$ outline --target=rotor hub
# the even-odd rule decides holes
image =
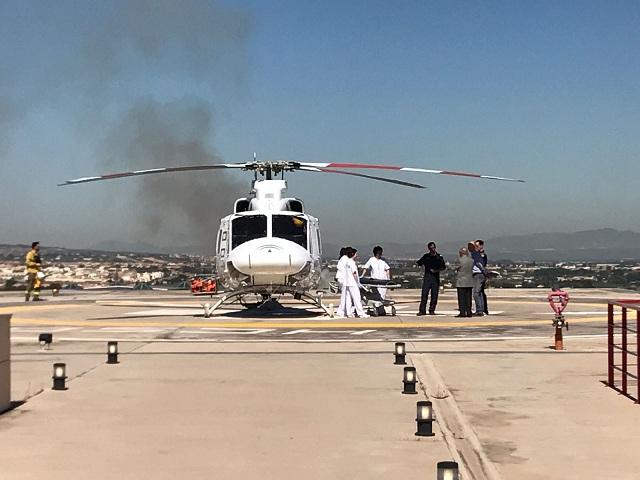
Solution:
[[[293,171],[300,168],[300,162],[284,161],[255,161],[244,164],[243,170],[250,171],[254,171],[261,174],[261,175],[278,174],[285,172]]]

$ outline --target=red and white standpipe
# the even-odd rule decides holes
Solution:
[[[569,297],[568,293],[558,288],[553,290],[548,296],[547,299],[555,314],[555,317],[552,323],[555,328],[555,349],[556,351],[564,349],[563,344],[563,334],[562,330],[564,326],[568,331],[568,322],[566,322],[562,313],[566,307],[569,301]]]

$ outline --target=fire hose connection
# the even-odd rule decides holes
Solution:
[[[569,301],[569,297],[568,293],[558,288],[554,288],[547,298],[548,301],[555,315],[554,319],[552,323],[555,329],[555,341],[554,348],[556,351],[560,351],[564,350],[563,339],[563,328],[568,329],[568,323],[562,314]]]

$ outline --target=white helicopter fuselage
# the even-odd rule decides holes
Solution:
[[[282,197],[287,185],[284,180],[254,180],[251,192],[253,197],[235,200],[234,213],[221,219],[216,246],[216,263],[218,279],[227,290],[245,290],[264,295],[279,293],[303,293],[316,288],[320,279],[321,263],[321,241],[318,220],[304,212],[304,204],[300,199]]]

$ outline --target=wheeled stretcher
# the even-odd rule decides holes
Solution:
[[[367,313],[373,316],[396,315],[395,302],[387,296],[383,299],[378,288],[384,288],[388,290],[392,290],[396,288],[400,288],[401,285],[390,280],[381,280],[368,277],[360,277],[360,292],[362,300],[363,308]]]

